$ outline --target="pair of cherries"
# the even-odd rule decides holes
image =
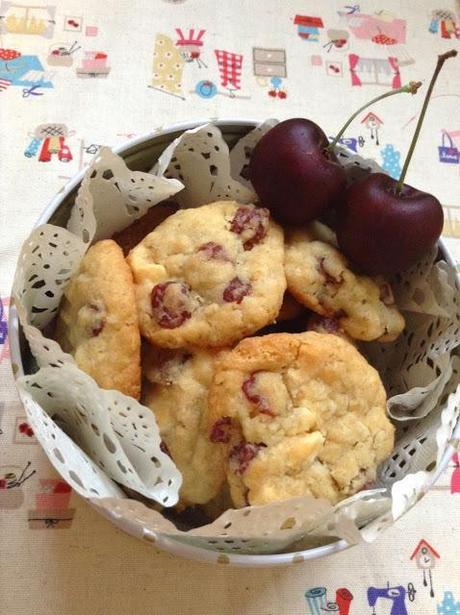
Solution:
[[[357,111],[330,144],[322,128],[310,120],[298,118],[281,122],[264,135],[253,150],[249,166],[249,176],[262,205],[268,208],[279,222],[292,226],[302,226],[333,211],[339,245],[344,254],[363,272],[373,274],[401,272],[414,264],[434,245],[442,232],[443,222],[443,210],[438,198],[403,183],[404,179],[419,133],[434,84],[445,60],[458,54],[453,50],[439,56],[402,172],[398,181],[382,173],[372,173],[348,187],[345,169],[339,163],[333,148],[351,121],[365,108],[376,101],[399,92],[415,93],[422,83],[413,83],[379,97]]]

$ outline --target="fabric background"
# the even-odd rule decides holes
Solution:
[[[328,602],[335,602],[338,588],[346,588],[354,595],[348,609],[340,603],[340,614],[460,614],[460,466],[457,455],[434,490],[374,544],[357,547],[327,559],[271,570],[233,569],[180,560],[132,539],[101,518],[60,481],[35,440],[16,394],[9,364],[7,321],[10,288],[19,249],[41,211],[63,184],[87,163],[100,145],[116,145],[159,126],[187,120],[221,117],[309,117],[333,135],[353,110],[377,94],[412,79],[428,80],[438,53],[460,46],[460,5],[453,0],[408,2],[367,0],[346,6],[338,0],[149,0],[55,0],[55,5],[30,5],[0,0],[0,557],[0,612],[10,615],[46,615],[146,613],[170,614],[292,614],[333,612],[334,604],[321,611],[303,596],[308,589],[324,586]],[[456,261],[460,264],[460,63],[449,60],[439,81],[406,182],[436,194],[446,208],[444,235]],[[402,95],[383,102],[355,121],[345,135],[347,144],[363,156],[374,158],[392,174],[398,175],[423,100],[421,96]],[[367,599],[368,587],[386,588],[402,586],[405,599],[378,598],[374,612]],[[430,572],[435,592],[430,597]]]

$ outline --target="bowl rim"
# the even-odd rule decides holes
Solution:
[[[321,558],[354,546],[342,538],[329,544],[297,551],[282,553],[255,555],[251,554],[225,554],[230,565],[246,567],[273,567]],[[110,149],[125,159],[130,150],[152,139],[196,128],[209,123],[219,126],[229,126],[253,128],[265,120],[252,118],[222,118],[207,118],[175,123],[147,133],[142,134]],[[154,545],[160,549],[192,560],[216,564],[217,551],[191,545],[166,535],[157,534]],[[84,168],[73,176],[51,200],[34,224],[33,229],[41,225],[46,224],[68,195],[81,183],[86,171]],[[10,352],[10,362],[16,365],[15,377],[24,375],[22,357],[20,349],[19,334],[20,327],[16,309],[14,303],[10,308],[8,317]],[[446,449],[436,472],[430,481],[423,497],[437,481],[446,468],[456,449],[453,444],[449,444]],[[460,283],[460,276],[456,269],[455,263],[443,239],[438,239],[438,246],[446,262],[452,266]],[[122,519],[111,519],[115,525],[134,536],[139,537],[125,526]],[[453,432],[451,440],[460,439],[460,418]],[[92,498],[84,498],[93,508],[98,509],[97,501]]]

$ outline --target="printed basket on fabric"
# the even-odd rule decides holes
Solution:
[[[36,227],[20,254],[14,287],[12,353],[18,375],[18,387],[31,426],[53,464],[69,484],[101,512],[127,531],[176,553],[210,561],[246,563],[254,557],[254,565],[284,563],[300,557],[319,556],[362,540],[370,540],[415,504],[428,489],[450,457],[459,434],[453,432],[459,416],[459,370],[455,351],[460,339],[457,278],[453,266],[443,260],[448,254],[435,251],[411,269],[391,280],[399,307],[405,312],[408,327],[395,344],[366,344],[366,355],[379,370],[389,395],[389,411],[397,426],[397,443],[391,457],[379,468],[377,484],[334,506],[309,497],[228,511],[211,524],[190,530],[178,529],[153,504],[175,505],[182,476],[162,449],[154,415],[136,401],[117,392],[101,390],[54,341],[46,338],[46,329],[55,316],[64,289],[91,241],[112,236],[159,202],[173,195],[182,208],[229,198],[245,203],[254,202],[255,195],[245,176],[250,153],[259,138],[276,122],[271,120],[250,131],[251,122],[224,122],[175,128],[151,134],[124,148],[123,157],[135,171],[130,171],[122,158],[103,148],[86,173],[70,184],[39,221],[49,223]],[[339,158],[351,179],[380,168],[372,161],[364,160],[341,148]],[[20,319],[23,350],[19,351],[19,337],[13,333],[16,313]],[[137,502],[126,494],[143,496]]]

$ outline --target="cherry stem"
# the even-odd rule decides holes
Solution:
[[[401,192],[406,174],[419,136],[425,115],[434,86],[445,61],[449,58],[457,56],[457,50],[451,50],[438,56],[438,60],[429,85],[413,137],[396,187],[395,192],[397,195]]]
[[[416,82],[412,81],[398,89],[389,91],[373,99],[358,109],[348,120],[336,136],[326,148],[327,151],[333,150],[348,127],[359,114],[367,108],[377,102],[385,98],[401,93],[406,93],[415,94],[422,84],[421,82]]]

